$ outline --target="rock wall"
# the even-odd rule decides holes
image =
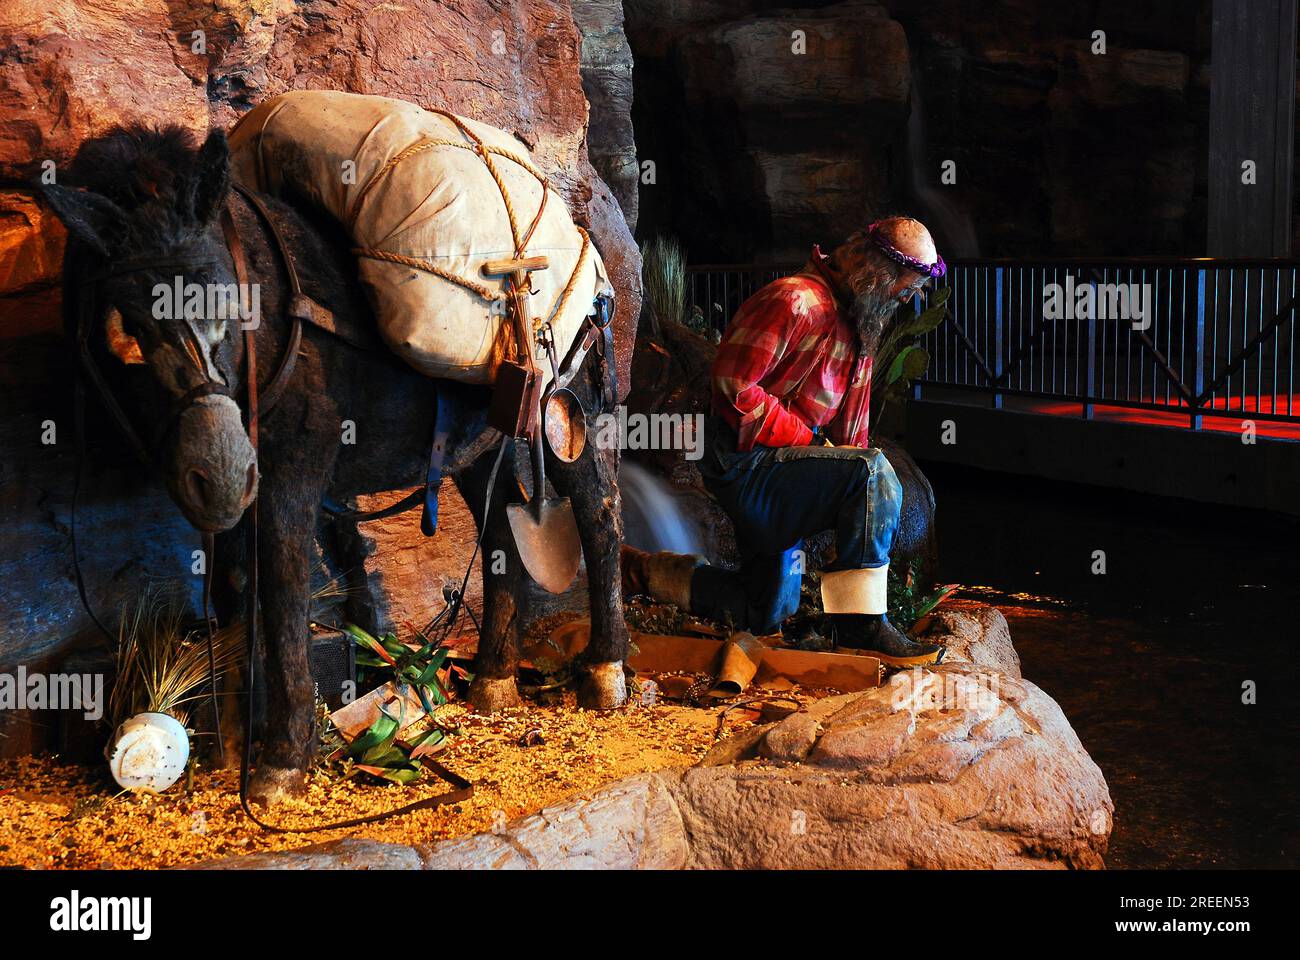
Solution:
[[[905,32],[878,3],[860,0],[796,9],[752,1],[687,3],[670,0],[631,0],[625,5],[627,33],[637,64],[634,113],[639,160],[654,162],[655,181],[641,186],[640,233],[676,233],[685,242],[691,261],[803,260],[812,242],[847,235],[872,212],[894,204],[906,127],[910,68]]]
[[[624,32],[623,0],[578,0],[573,9],[575,22],[582,33],[581,71],[583,87],[590,105],[588,151],[592,164],[614,193],[630,230],[635,231],[638,212],[639,171],[631,113],[633,97],[633,56]]]
[[[618,201],[589,161],[586,80],[607,79],[597,100],[606,132],[590,150],[607,170],[619,135],[630,143],[630,126],[618,119],[617,78],[631,71],[617,56],[617,2],[585,12],[586,36],[575,24],[569,0],[409,0],[401,5],[370,0],[229,0],[181,5],[154,0],[11,0],[0,7],[0,184],[0,321],[0,667],[62,652],[87,626],[73,586],[68,531],[73,455],[70,358],[60,339],[58,276],[64,231],[24,190],[10,188],[39,175],[48,161],[61,168],[84,140],[129,120],[179,123],[198,134],[229,126],[257,101],[292,88],[326,88],[392,96],[444,107],[504,128],[524,141],[580,223],[589,227],[619,290],[620,380],[627,384],[632,333],[639,310],[639,257]],[[86,574],[95,606],[110,616],[123,595],[146,576],[184,573],[197,540],[157,486],[142,480],[106,419],[90,410],[91,471],[79,513]],[[459,579],[472,546],[472,524],[459,498],[450,492],[443,524],[455,535],[426,544],[414,524],[391,521],[372,533],[375,554],[366,563],[384,585],[390,619],[400,621],[438,608],[443,577]],[[56,443],[41,444],[47,420],[57,427]]]
[[[802,261],[811,242],[833,243],[867,218],[896,210],[928,220],[946,254],[1201,255],[1205,254],[1211,0],[1099,0],[1084,4],[1044,4],[1026,0],[843,0],[837,3],[785,0],[625,0],[626,30],[636,61],[634,118],[639,159],[656,162],[656,183],[641,183],[638,234],[676,233],[695,262]],[[956,184],[940,183],[941,163],[956,162]],[[1094,30],[1106,31],[1106,54],[1091,52]],[[796,30],[804,33],[805,53],[795,52]],[[1300,238],[1300,192],[1296,188],[1296,232]]]

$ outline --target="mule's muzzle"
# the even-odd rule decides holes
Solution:
[[[259,478],[255,452],[244,428],[239,406],[228,397],[216,394],[200,398],[182,412],[177,421],[169,486],[174,499],[189,522],[203,532],[218,533],[233,528],[256,497]]]

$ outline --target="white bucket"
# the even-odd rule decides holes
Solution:
[[[119,726],[106,752],[113,777],[120,786],[128,790],[159,794],[174,784],[184,772],[189,756],[189,739],[185,728],[174,718],[164,713],[146,712],[134,716]]]

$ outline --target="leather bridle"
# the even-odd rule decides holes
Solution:
[[[301,342],[303,319],[313,320],[319,316],[326,319],[325,328],[332,331],[331,313],[303,294],[297,272],[281,234],[262,200],[241,186],[234,185],[235,190],[263,219],[277,243],[282,262],[286,268],[292,293],[287,315],[292,321],[288,342],[273,377],[260,393],[261,399],[252,407],[251,425],[271,411],[282,396],[293,374]],[[111,415],[141,459],[147,464],[157,463],[158,455],[142,438],[118,402],[99,368],[90,347],[90,338],[95,326],[83,294],[83,302],[78,312],[77,347],[82,367],[96,387]],[[124,261],[79,279],[83,287],[117,276],[148,270],[170,269],[179,272],[192,272],[198,268],[215,265],[217,261],[210,258],[183,260],[160,257]],[[230,387],[201,368],[202,382],[171,400],[160,442],[164,441],[184,412],[200,399],[214,395],[236,399]],[[248,286],[247,259],[228,203],[221,212],[222,229],[233,263],[242,300]],[[250,402],[258,396],[255,342],[256,324],[243,324],[245,380],[248,385]],[[190,338],[197,339],[197,333],[183,320]]]

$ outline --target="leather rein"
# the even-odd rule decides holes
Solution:
[[[285,314],[292,322],[287,343],[273,376],[264,389],[259,388],[255,335],[258,324],[243,324],[246,403],[244,412],[248,437],[258,463],[260,418],[270,412],[282,397],[296,367],[305,322],[363,349],[370,348],[339,331],[331,312],[303,293],[291,252],[263,199],[237,183],[231,187],[247,202],[267,228],[287,274],[291,295]],[[247,691],[240,783],[240,804],[246,816],[263,829],[279,833],[306,833],[360,826],[420,810],[464,801],[473,795],[474,785],[427,757],[421,761],[454,789],[383,813],[306,828],[285,828],[266,823],[250,810],[248,792],[252,763],[253,727],[253,699],[258,641],[258,498],[248,506],[248,564],[246,590]],[[78,317],[77,339],[81,365],[96,386],[114,420],[146,464],[155,460],[113,395],[96,364],[88,344],[91,326],[83,298]],[[213,644],[216,623],[209,611],[215,563],[215,536],[205,532],[202,536],[205,563],[202,595],[213,711],[219,753],[224,760],[224,743],[220,726]],[[247,255],[228,200],[221,213],[221,227],[239,286],[242,320],[245,293],[249,289]],[[204,371],[205,380],[173,401],[162,437],[163,441],[186,410],[205,396],[222,395],[236,401],[231,388]],[[146,269],[169,267],[188,270],[214,261],[178,261],[145,258],[121,262],[83,279],[82,284],[96,283],[108,277]],[[398,512],[394,507],[412,508],[420,501],[412,496],[392,507],[367,513],[353,512],[347,518],[361,521]],[[74,492],[73,556],[82,603],[90,610],[80,571],[75,538],[75,496]],[[103,626],[91,610],[91,616],[106,634]],[[79,411],[79,437],[84,432]]]

